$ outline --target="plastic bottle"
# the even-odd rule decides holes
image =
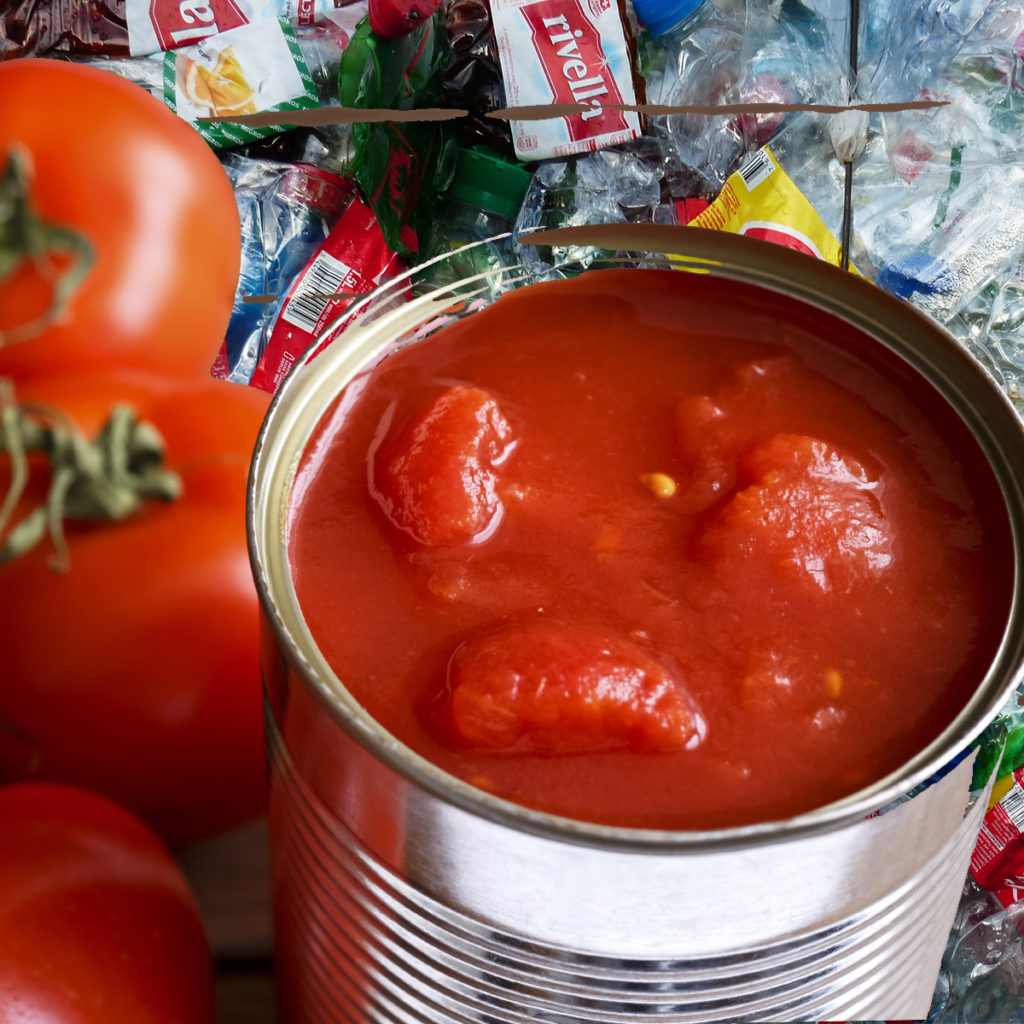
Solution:
[[[373,32],[381,39],[396,39],[409,34],[421,24],[430,18],[439,5],[440,0],[369,0],[368,11],[369,22]]]
[[[538,246],[531,244],[530,235],[534,230],[585,225],[648,221],[674,223],[681,219],[673,207],[685,206],[685,191],[677,191],[670,177],[673,167],[665,160],[659,139],[646,137],[628,146],[602,150],[568,161],[546,161],[538,166],[524,200],[515,226],[520,258],[531,278],[541,280],[565,276],[557,267],[569,260],[583,269],[606,252],[593,246]]]
[[[484,0],[445,0],[443,7],[446,27],[451,53],[442,88],[442,104],[449,108],[466,108],[470,113],[459,125],[460,138],[467,145],[484,144],[509,155],[513,154],[512,134],[507,121],[487,117],[489,113],[507,106],[497,41],[489,7]]]
[[[214,376],[247,384],[262,353],[282,301],[246,302],[246,296],[281,295],[328,234],[352,199],[355,190],[350,182],[322,169],[311,166],[276,164],[232,154],[225,160],[225,169],[233,185],[241,226],[241,267],[234,305],[221,351],[214,365]]]
[[[658,37],[649,29],[639,37],[649,103],[671,107],[714,107],[736,101],[738,83],[743,74],[742,53],[744,42],[745,17],[743,11],[726,11],[712,2],[693,6],[676,21],[667,13],[662,17],[648,16],[655,28],[664,30]],[[648,119],[648,134],[663,138],[679,166],[688,168],[694,180],[690,194],[707,198],[715,196],[742,159],[744,143],[734,118],[691,112],[682,112]],[[646,0],[657,11],[671,11],[672,7],[659,8],[656,0]]]
[[[455,250],[462,250],[423,269],[423,280],[426,287],[439,287],[470,276],[505,267],[514,262],[516,255],[510,232],[532,178],[532,174],[520,164],[504,158],[496,151],[483,147],[461,149],[445,206],[438,217],[430,249],[430,256],[441,256]],[[493,288],[501,289],[501,274],[491,281]],[[468,249],[461,248],[471,242],[483,243]]]
[[[454,156],[452,133],[446,123],[429,120],[360,122],[353,124],[351,170],[364,195],[368,198],[390,248],[404,256],[423,252],[421,234],[426,233],[451,179]],[[386,40],[374,34],[368,18],[361,23],[342,56],[338,78],[338,95],[341,105],[348,108],[402,110],[439,106],[441,84],[449,55],[442,13],[437,11],[409,33]]]
[[[634,11],[639,22],[655,37],[679,36],[686,33],[696,21],[707,0],[634,0]]]

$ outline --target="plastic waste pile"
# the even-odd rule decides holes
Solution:
[[[1024,4],[1017,0],[636,0],[577,5],[586,21],[574,27],[549,3],[519,8],[508,0],[246,0],[202,7],[213,19],[184,18],[188,4],[166,4],[160,25],[127,2],[55,4],[41,24],[34,0],[16,0],[0,10],[0,60],[32,54],[97,63],[142,84],[197,127],[220,156],[234,185],[242,227],[242,269],[232,321],[213,368],[215,375],[270,390],[355,299],[409,268],[423,266],[415,287],[431,287],[492,268],[494,290],[515,286],[499,269],[520,260],[533,280],[556,274],[566,254],[585,265],[588,255],[529,244],[536,228],[630,222],[674,223],[749,232],[848,268],[940,321],[978,358],[1024,414]],[[1024,1021],[1024,769],[1024,711],[1015,694],[980,742],[976,781],[997,777],[991,808],[950,938],[930,1021]],[[538,103],[591,105],[573,118],[508,119],[490,114]],[[748,104],[815,105],[828,110],[744,110]],[[611,109],[612,104],[647,105],[645,118]],[[359,117],[360,110],[399,111],[392,120]],[[286,119],[299,111],[323,115],[296,127]],[[467,254],[444,258],[470,240],[483,243]],[[461,117],[430,116],[458,108]]]

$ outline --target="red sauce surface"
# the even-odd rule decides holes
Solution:
[[[712,828],[787,817],[854,792],[896,768],[935,737],[965,703],[995,652],[1009,601],[1009,534],[999,491],[971,438],[930,389],[846,324],[784,297],[733,282],[669,271],[593,271],[574,280],[531,286],[392,355],[347,390],[305,453],[294,490],[288,545],[298,597],[317,643],[356,699],[399,740],[452,774],[511,801],[576,819],[647,828]]]

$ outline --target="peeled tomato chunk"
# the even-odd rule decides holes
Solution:
[[[858,459],[825,441],[805,435],[778,434],[755,446],[740,459],[741,476],[746,483],[723,507],[704,534],[703,545],[729,561],[742,557],[765,560],[785,575],[794,576],[821,592],[843,591],[888,569],[893,559],[892,537],[878,497],[878,482]]]
[[[589,627],[545,618],[532,622],[508,625],[470,637],[453,652],[448,669],[450,722],[463,745],[484,750],[569,754],[624,749],[647,753],[666,753],[680,749],[698,738],[699,719],[684,689],[668,669],[629,640]]]
[[[512,430],[492,395],[478,387],[454,386],[446,390],[393,439],[386,439],[372,466],[371,493],[392,523],[427,547],[455,546],[480,540],[489,534],[501,519],[502,503],[497,491],[497,467],[509,454],[513,441]]]

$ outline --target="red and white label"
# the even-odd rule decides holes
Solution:
[[[150,0],[149,15],[153,31],[161,50],[170,50],[196,43],[205,38],[249,23],[249,19],[233,0]]]
[[[513,119],[511,123],[518,156],[529,160],[570,155],[628,141],[641,133],[638,113],[615,108],[636,103],[626,35],[616,4],[603,0],[493,0],[492,10],[507,98],[511,107],[583,106],[591,109],[529,121]]]
[[[533,44],[550,89],[553,104],[591,104],[592,110],[564,118],[568,133],[572,140],[588,139],[628,130],[625,113],[602,104],[623,104],[622,95],[604,53],[600,35],[593,24],[586,16],[579,0],[542,0],[521,10],[531,29]]]
[[[818,259],[824,258],[818,247],[807,235],[788,225],[769,221],[748,221],[739,228],[739,234],[779,244]]]
[[[402,272],[404,267],[399,257],[388,248],[376,219],[369,207],[356,196],[291,287],[272,330],[265,349],[248,383],[273,393],[296,360],[313,358],[325,345],[321,338],[326,326],[341,317],[357,296],[370,292],[378,285]],[[353,314],[328,333],[334,338],[357,313]]]
[[[971,859],[971,871],[978,883],[991,892],[1003,907],[1007,908],[1024,900],[1024,766],[1013,771],[1013,784],[986,813]],[[1024,917],[1017,915],[1015,920],[1020,931],[1024,931]]]
[[[979,884],[993,890],[1017,878],[1024,878],[1024,766],[1013,773],[1013,784],[994,806],[986,813],[971,859],[971,870]]]
[[[178,49],[199,43],[206,39],[248,24],[275,22],[282,19],[298,26],[312,25],[326,20],[337,24],[346,31],[346,41],[367,11],[367,0],[356,0],[337,9],[334,0],[123,0],[131,54],[137,56]]]

